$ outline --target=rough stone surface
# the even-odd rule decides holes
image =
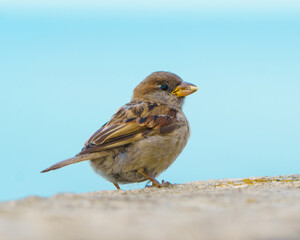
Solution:
[[[82,240],[87,239],[126,239],[130,240],[141,239],[149,240],[170,239],[199,239],[246,240],[250,239],[283,240],[289,239],[300,240],[300,175],[284,176],[243,179],[233,179],[200,181],[164,188],[150,188],[126,191],[119,190],[94,192],[82,194],[61,194],[48,198],[43,198],[32,196],[20,200],[0,203],[0,239],[29,239],[33,240],[62,239]]]

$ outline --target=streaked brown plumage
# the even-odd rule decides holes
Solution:
[[[111,182],[119,189],[118,183],[128,183],[139,182],[150,180],[154,186],[159,186],[168,185],[169,183],[159,183],[154,179],[172,164],[186,145],[190,133],[188,121],[182,111],[182,107],[185,96],[197,91],[198,88],[192,84],[183,82],[181,78],[174,74],[169,72],[154,72],[145,79],[135,88],[131,102],[118,109],[109,122],[104,125],[89,138],[81,151],[74,157],[58,163],[42,171],[45,172],[57,169],[75,163],[87,160],[91,160],[91,165],[95,172],[101,175]]]

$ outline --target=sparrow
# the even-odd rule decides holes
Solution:
[[[152,182],[152,186],[157,187],[162,187],[172,185],[168,182],[162,181],[160,184],[155,178],[168,168],[175,160],[182,151],[186,144],[190,135],[190,129],[188,121],[183,112],[182,107],[186,96],[191,94],[198,90],[198,87],[190,83],[184,82],[180,77],[173,73],[162,71],[152,73],[148,76],[134,89],[131,101],[117,110],[110,120],[106,123],[86,141],[83,148],[76,156],[57,163],[42,171],[42,173],[61,168],[71,164],[89,160],[92,168],[95,172],[114,184],[117,189],[120,189],[119,184],[124,184],[147,181]]]

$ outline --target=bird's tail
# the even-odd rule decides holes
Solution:
[[[77,163],[82,161],[91,160],[96,158],[99,157],[99,153],[89,153],[91,154],[79,155],[72,158],[67,159],[63,161],[61,161],[49,167],[42,171],[40,172],[43,173],[47,172],[53,170],[54,170],[67,166],[71,164]]]

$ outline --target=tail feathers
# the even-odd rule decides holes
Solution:
[[[95,153],[90,153],[92,154],[81,155],[73,157],[57,163],[42,171],[40,172],[43,173],[47,172],[53,170],[54,170],[67,166],[71,164],[77,163],[82,161],[91,160],[96,158],[99,157],[99,154]]]

